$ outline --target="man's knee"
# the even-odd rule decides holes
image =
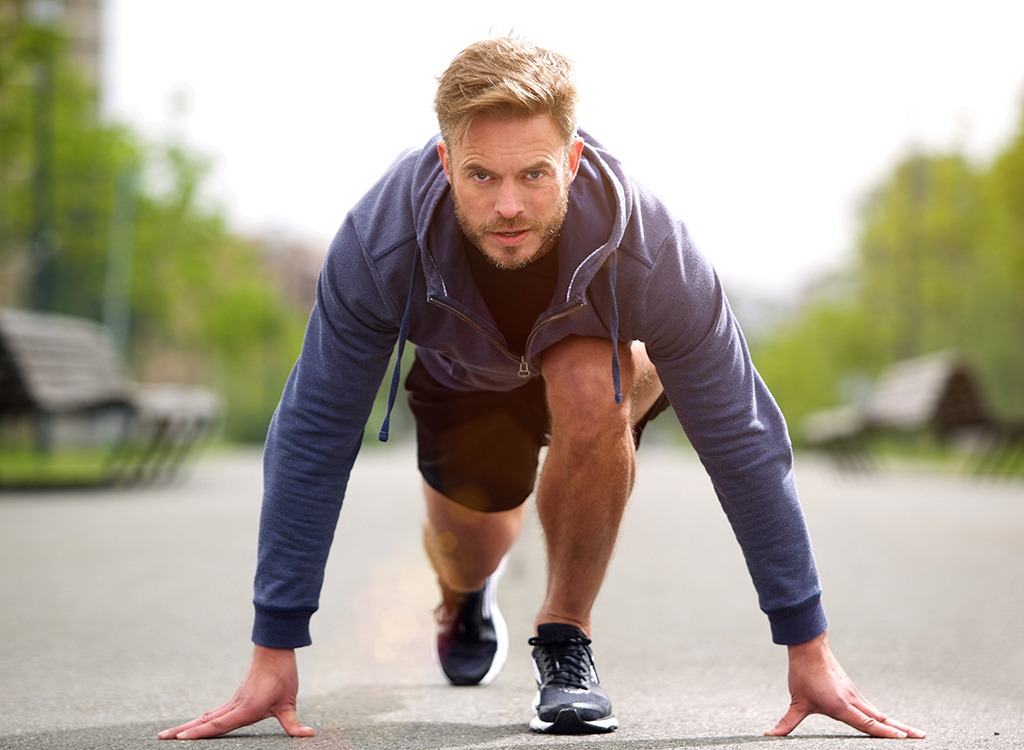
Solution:
[[[544,379],[550,413],[553,421],[577,421],[596,425],[604,420],[615,423],[628,422],[629,410],[628,403],[616,404],[612,366],[612,342],[603,339],[584,337],[570,337],[555,344],[543,353],[540,370]],[[619,344],[622,393],[628,394],[632,385],[633,367],[629,344]]]

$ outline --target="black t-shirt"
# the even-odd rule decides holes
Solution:
[[[506,270],[497,268],[471,243],[464,238],[463,248],[471,269],[472,275],[499,329],[505,337],[511,350],[524,355],[527,338],[538,317],[549,306],[557,285],[558,275],[557,245],[537,261],[517,270]]]

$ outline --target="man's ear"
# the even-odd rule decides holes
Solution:
[[[584,145],[583,139],[577,136],[570,145],[569,150],[569,157],[570,181],[575,179],[577,173],[580,165],[582,152]]]
[[[437,148],[442,167],[449,182],[449,184],[451,181],[449,155],[445,142],[443,140],[439,140],[437,144]]]

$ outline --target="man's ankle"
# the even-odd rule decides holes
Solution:
[[[537,617],[535,621],[535,629],[542,624],[561,624],[575,626],[590,638],[590,630],[591,622],[589,618],[579,618],[542,611]]]

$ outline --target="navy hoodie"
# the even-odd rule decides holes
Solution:
[[[324,571],[350,473],[363,439],[364,428],[393,351],[411,341],[418,357],[438,381],[454,389],[510,390],[539,375],[538,360],[544,348],[570,334],[644,342],[679,421],[707,471],[742,550],[775,643],[794,644],[812,639],[826,628],[815,562],[794,481],[791,446],[783,417],[751,361],[745,341],[714,270],[664,204],[623,172],[621,165],[585,132],[585,146],[559,241],[559,281],[552,305],[534,324],[523,357],[509,350],[473,282],[434,137],[421,149],[404,153],[348,214],[327,252],[302,350],[286,384],[267,436],[255,598],[254,643],[288,649],[310,644],[309,619],[318,606]],[[618,361],[609,362],[609,398],[620,398]],[[389,408],[393,404],[398,382],[397,366],[392,375]]]

